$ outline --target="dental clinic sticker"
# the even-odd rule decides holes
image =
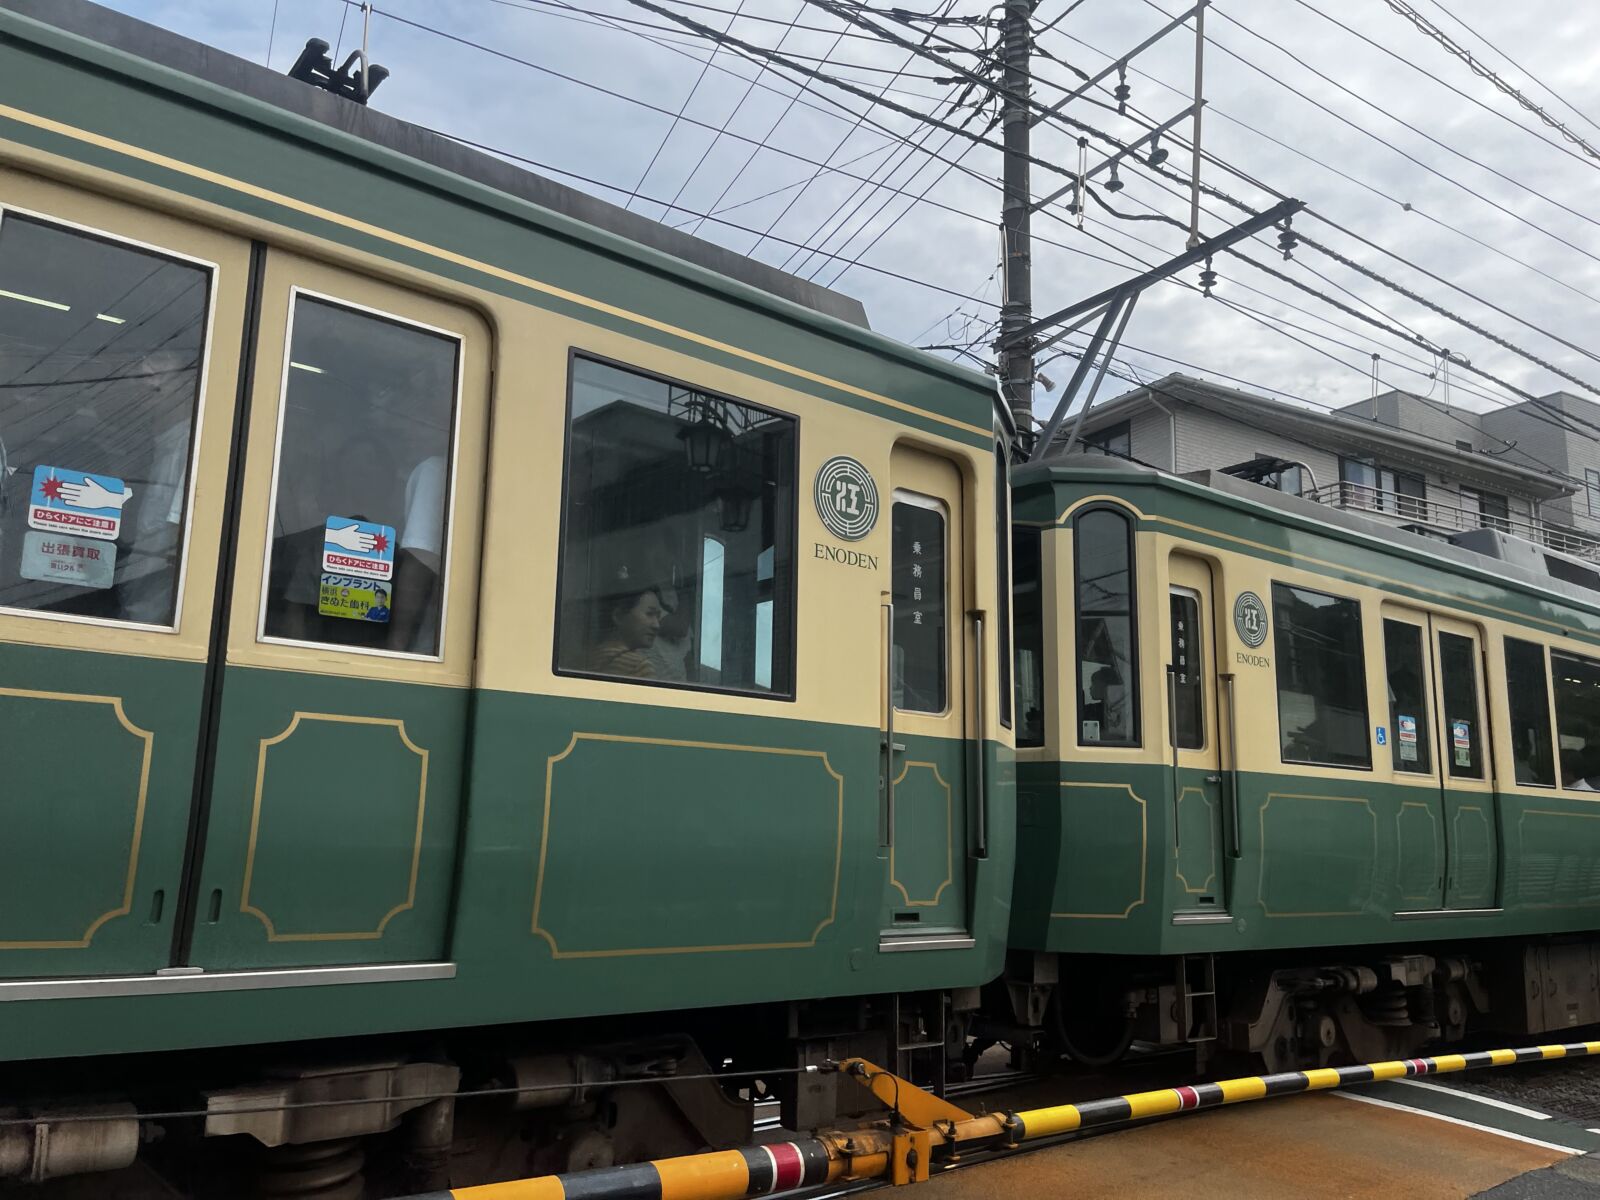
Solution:
[[[121,479],[59,467],[42,465],[35,468],[27,518],[28,527],[40,531],[115,542],[120,533],[123,509],[133,492]]]
[[[395,531],[393,527],[352,518],[329,517],[325,525],[318,609],[319,615],[381,623],[389,622],[395,556]]]
[[[1452,741],[1456,766],[1470,766],[1471,760],[1471,733],[1469,721],[1457,720],[1452,722]]]

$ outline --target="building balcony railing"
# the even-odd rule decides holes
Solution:
[[[1303,498],[1344,510],[1371,514],[1404,525],[1414,525],[1441,532],[1450,533],[1486,528],[1512,535],[1569,555],[1591,560],[1600,560],[1600,539],[1567,527],[1514,515],[1503,516],[1485,513],[1479,509],[1445,503],[1361,484],[1341,481],[1302,493]]]

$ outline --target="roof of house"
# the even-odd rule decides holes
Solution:
[[[1406,461],[1449,477],[1543,499],[1571,494],[1575,487],[1547,472],[1523,467],[1356,415],[1348,410],[1320,411],[1253,394],[1176,372],[1110,400],[1085,417],[1084,432],[1091,432],[1163,403],[1183,403],[1247,424],[1254,429],[1267,428],[1324,449],[1374,455],[1390,462]]]

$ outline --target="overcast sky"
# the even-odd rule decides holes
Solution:
[[[373,103],[391,114],[546,164],[553,176],[862,298],[876,329],[919,344],[968,344],[984,360],[1000,294],[998,152],[920,123],[819,82],[806,89],[725,49],[711,60],[693,33],[655,31],[672,23],[625,0],[385,0],[371,20],[371,57],[393,71]],[[1565,139],[1378,0],[1217,0],[1207,15],[1204,147],[1230,167],[1480,298],[1468,297],[1309,215],[1296,228],[1576,376],[1600,383],[1591,332],[1600,327],[1600,160]],[[1179,369],[1328,406],[1365,397],[1374,350],[1384,385],[1444,397],[1431,355],[1248,265],[1218,258],[1219,296],[1270,316],[1303,344],[1188,288],[1164,283],[1147,292],[1129,326],[1117,369],[1146,380]],[[1600,100],[1592,89],[1600,54],[1600,6],[1560,0],[1411,0],[1411,4],[1600,151]],[[723,31],[764,48],[778,48],[922,114],[952,115],[948,69],[856,31],[804,0],[651,0]],[[114,7],[262,63],[286,70],[308,37],[359,45],[361,11],[341,0],[110,0]],[[1091,200],[1084,230],[1056,204],[1034,222],[1036,311],[1044,315],[1121,279],[1184,248],[1185,231],[1156,221],[1119,221]],[[1285,265],[1270,233],[1250,246],[1250,256],[1393,327],[1402,327],[1537,395],[1575,384],[1304,247]],[[1035,95],[1046,103],[1128,51],[1179,11],[1178,0],[1043,0],[1035,16],[1046,58],[1036,61]],[[1080,99],[1065,114],[1117,139],[1145,132],[1132,111],[1162,122],[1185,108],[1195,66],[1192,25],[1176,31],[1131,63],[1129,117]],[[1183,190],[1138,163],[1119,171],[1124,190],[1100,195],[1123,213],[1188,216]],[[1048,123],[1035,127],[1035,154],[1069,172],[1079,166],[1078,132]],[[1477,409],[1515,397],[1454,367],[1450,401]],[[1210,163],[1202,178],[1259,210],[1277,197]],[[1243,214],[1207,198],[1201,232],[1217,233]],[[982,30],[946,25],[937,34],[977,50]],[[1062,186],[1063,174],[1035,167],[1036,198]],[[954,0],[950,15],[980,18],[989,9],[977,0]],[[1059,389],[1074,364],[1065,358],[1043,367]],[[1174,145],[1165,169],[1186,175],[1189,154]],[[557,73],[645,101],[662,112],[607,95]],[[967,127],[998,141],[988,110]],[[911,134],[955,169],[893,137]],[[934,45],[966,68],[981,56]],[[1087,161],[1098,164],[1105,144],[1091,137]]]

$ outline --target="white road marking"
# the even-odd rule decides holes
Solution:
[[[1534,1119],[1550,1120],[1552,1115],[1505,1101],[1416,1079],[1394,1079],[1386,1082],[1426,1089],[1497,1108]]]
[[[1572,1156],[1582,1155],[1584,1151],[1571,1147],[1543,1141],[1497,1128],[1426,1110],[1412,1107],[1349,1091],[1333,1090],[1329,1094],[1358,1102],[1391,1109],[1445,1122]]]

